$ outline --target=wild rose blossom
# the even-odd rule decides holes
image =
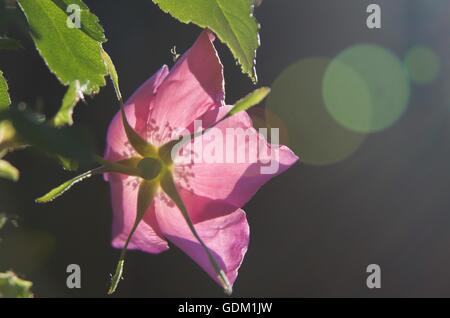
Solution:
[[[154,197],[126,246],[127,240],[136,220],[139,182],[143,178],[117,173],[109,173],[104,176],[111,186],[113,217],[112,245],[116,248],[124,248],[156,254],[169,250],[168,240],[180,248],[196,262],[220,285],[225,285],[205,250],[205,245],[231,287],[235,281],[249,243],[249,229],[245,212],[241,209],[258,190],[261,186],[274,176],[283,172],[297,161],[298,157],[288,147],[268,144],[262,135],[258,135],[258,141],[271,151],[276,150],[279,169],[271,174],[261,174],[261,162],[237,163],[210,163],[161,160],[161,165],[150,179],[158,180],[163,172],[170,173],[176,189],[203,244],[196,238],[178,206],[160,185],[156,186]],[[193,132],[193,121],[200,119],[205,127],[211,126],[225,133],[227,128],[249,129],[257,134],[247,113],[242,112],[224,119],[231,107],[225,105],[223,68],[213,44],[214,37],[209,31],[204,31],[190,50],[181,57],[171,71],[165,65],[139,88],[124,106],[124,112],[130,125],[141,138],[159,150],[165,145],[179,137],[181,131]],[[105,159],[112,162],[124,162],[133,158],[138,162],[146,159],[133,148],[127,134],[120,111],[111,122],[108,133]],[[245,140],[233,148],[235,153],[253,151]],[[208,138],[208,131],[200,138]],[[188,149],[193,144],[189,143],[183,148]]]

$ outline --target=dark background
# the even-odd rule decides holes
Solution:
[[[246,207],[251,230],[251,243],[238,277],[233,297],[309,297],[450,296],[450,155],[449,32],[450,2],[446,0],[265,0],[255,13],[262,26],[257,68],[261,85],[270,85],[285,68],[303,58],[321,56],[333,57],[344,49],[358,43],[377,43],[403,57],[409,47],[420,44],[432,47],[441,59],[440,76],[430,85],[413,86],[407,110],[395,125],[382,132],[370,135],[353,155],[344,161],[328,166],[297,165],[262,188]],[[8,159],[21,169],[21,180],[16,184],[0,180],[0,210],[18,219],[18,228],[10,225],[0,234],[3,239],[0,245],[0,270],[12,269],[22,276],[34,282],[33,290],[37,297],[102,297],[106,295],[109,278],[119,254],[110,246],[111,214],[109,187],[99,176],[84,182],[52,204],[37,206],[33,199],[74,175],[61,169],[57,163],[30,150],[10,154]],[[163,64],[172,65],[171,49],[175,44],[179,53],[184,52],[198,36],[200,28],[179,23],[159,10],[150,0],[85,0],[93,12],[99,16],[109,40],[105,45],[119,72],[122,92],[126,97]],[[179,250],[173,249],[158,256],[135,252],[128,253],[124,277],[116,296],[143,297],[223,297],[221,289],[193,262]],[[49,117],[56,111],[65,90],[48,70],[29,39],[24,41],[25,50],[0,53],[0,66],[9,80],[12,100],[42,106]],[[75,112],[75,123],[91,132],[99,152],[103,151],[107,126],[118,108],[112,87],[108,85],[99,95],[78,106]],[[231,103],[254,88],[251,81],[240,72],[227,49],[219,43],[218,48],[225,66],[227,101]],[[374,1],[382,6],[382,30],[369,30],[366,26],[366,6]],[[82,289],[69,291],[66,286],[66,267],[74,262],[82,268]],[[382,289],[369,291],[366,286],[366,267],[374,262],[382,268]],[[26,39],[19,31],[11,30],[13,34]]]

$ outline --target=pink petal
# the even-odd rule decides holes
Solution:
[[[123,248],[130,232],[134,224],[136,215],[137,199],[137,181],[130,177],[126,178],[120,177],[116,174],[111,174],[110,179],[113,213],[113,223],[112,246],[119,249]],[[148,210],[133,236],[128,247],[131,250],[140,250],[149,253],[161,253],[169,248],[167,243],[161,236],[155,221],[155,210],[153,204]]]
[[[131,126],[145,139],[147,139],[147,121],[152,103],[153,103],[157,89],[169,72],[168,67],[164,65],[160,70],[156,73],[139,88],[126,103],[124,107],[127,118]],[[112,161],[117,161],[123,159],[132,157],[135,153],[134,149],[130,145],[126,136],[121,117],[120,112],[118,112],[113,119],[109,127],[107,137],[107,145],[105,155],[105,159]]]
[[[195,194],[191,191],[187,190],[178,184],[177,189],[186,207],[190,214],[191,219],[195,223],[199,223],[211,219],[221,217],[236,211],[236,207],[223,200],[212,200],[211,198],[207,197],[200,196]]]
[[[212,201],[225,202],[236,208],[241,207],[250,200],[260,187],[274,177],[284,172],[299,159],[290,149],[285,146],[271,145],[266,142],[265,138],[252,127],[252,122],[246,112],[242,112],[223,121],[195,142],[203,141],[203,154],[208,153],[206,148],[212,149],[214,144],[223,149],[223,153],[218,155],[219,162],[203,162],[175,163],[175,177],[180,187],[192,192],[199,197],[208,198]],[[231,149],[234,160],[227,161],[226,128],[241,128],[255,138],[253,145],[247,138],[241,141],[235,140],[234,145]],[[272,160],[276,170],[262,173],[262,167],[268,167],[270,163],[265,163],[255,160],[246,160],[242,163],[237,161],[237,156],[241,156],[245,159],[253,157]],[[207,124],[215,118],[221,118],[230,108],[226,106],[209,112],[202,117],[206,119]],[[193,141],[182,150],[185,156],[193,152],[197,153]],[[219,133],[223,136],[222,140],[214,138]],[[270,151],[277,155],[272,159],[270,155]],[[260,149],[254,147],[259,144]]]
[[[153,144],[160,145],[172,139],[190,125],[195,119],[199,117],[207,111],[218,107],[224,105],[224,89],[223,68],[213,44],[214,36],[209,31],[203,31],[195,43],[178,61],[159,88],[156,96],[154,106],[150,114],[149,123],[149,129],[153,131],[151,135],[151,140]]]
[[[242,262],[248,247],[249,239],[249,227],[246,218],[245,211],[238,209],[232,213],[219,217],[196,223],[194,225],[199,235],[208,247],[227,276],[232,285],[237,277],[239,268]],[[162,233],[165,237],[182,250],[204,269],[216,282],[220,284],[216,274],[208,259],[207,255],[202,247],[191,233],[184,218],[178,209],[163,192],[156,200],[155,205],[157,222]]]

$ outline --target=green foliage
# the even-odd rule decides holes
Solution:
[[[83,1],[79,0],[52,0],[59,8],[67,13],[67,8],[71,5],[76,5],[80,8],[81,26],[81,30],[94,40],[98,42],[103,43],[107,41],[105,36],[105,32],[99,21],[98,17],[91,12],[88,7]]]
[[[18,181],[19,177],[19,171],[13,166],[8,162],[4,160],[0,160],[0,178],[8,179],[9,180],[14,181]]]
[[[16,133],[13,126],[12,126],[10,122],[6,121],[0,121],[0,158],[4,155],[4,151],[5,153],[15,142]],[[0,116],[4,116],[1,113],[0,114]]]
[[[105,79],[113,65],[111,59],[106,60],[103,52],[102,43],[106,41],[103,28],[100,24],[98,19],[81,0],[19,0],[19,4],[26,17],[37,49],[49,68],[53,72],[63,85],[70,87],[64,97],[60,110],[52,122],[57,127],[73,124],[72,116],[73,110],[80,98],[85,94],[89,95],[96,94],[106,84]],[[68,6],[73,4],[80,7],[80,28],[69,28],[68,22],[71,11],[67,12]],[[117,76],[113,83],[119,82]]]
[[[0,120],[0,178],[7,179],[13,181],[17,181],[19,178],[19,171],[12,165],[6,161],[1,159],[6,153],[5,149],[2,149],[4,142],[11,138],[11,134],[15,133],[9,129],[5,123]],[[3,76],[3,74],[0,70],[0,111],[7,110],[11,102],[8,91],[8,86],[6,80]]]
[[[32,36],[38,50],[50,69],[64,85],[69,85],[78,80],[84,91],[89,94],[99,91],[100,87],[105,85],[106,68],[101,55],[101,46],[99,42],[93,39],[80,29],[67,27],[67,20],[68,18],[65,12],[51,0],[19,0],[19,3],[26,17],[32,31]]]
[[[72,116],[74,108],[83,94],[81,91],[80,85],[78,81],[75,81],[70,84],[68,89],[63,99],[62,104],[59,110],[55,116],[52,120],[52,124],[57,127],[64,126],[65,124],[72,125],[73,121]]]
[[[164,12],[168,13],[183,23],[193,23],[203,28],[207,28],[211,30],[217,35],[220,40],[228,46],[235,57],[241,65],[242,71],[250,76],[255,83],[257,80],[255,65],[256,51],[259,45],[258,24],[256,20],[253,16],[253,0],[185,0],[181,1],[167,0],[153,0]]]
[[[0,121],[0,178],[8,179],[12,181],[17,181],[19,177],[19,171],[8,162],[2,159],[6,154],[13,143],[14,145],[15,130],[9,122],[5,121]]]
[[[233,107],[229,114],[231,116],[238,113],[242,111],[245,111],[261,103],[267,96],[270,92],[270,88],[266,87],[262,87],[262,88],[257,89],[243,98],[238,101]]]
[[[33,295],[31,291],[32,283],[28,281],[19,278],[12,272],[8,272],[4,273],[0,273],[0,298],[33,298]]]
[[[8,86],[5,78],[4,77],[2,72],[0,70],[0,110],[7,109],[11,102],[10,99],[8,91]]]

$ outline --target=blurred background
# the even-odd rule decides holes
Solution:
[[[301,158],[301,162],[262,188],[245,208],[251,228],[251,242],[235,286],[234,297],[353,297],[450,296],[450,79],[450,2],[446,0],[295,0],[265,0],[255,13],[262,27],[260,34],[262,45],[258,52],[257,69],[261,85],[273,86],[273,91],[263,107],[252,110],[255,125],[281,128],[281,142],[288,144]],[[50,205],[35,205],[34,199],[76,174],[62,170],[58,163],[32,150],[9,154],[8,159],[21,170],[21,180],[16,184],[0,179],[0,211],[13,220],[0,233],[0,272],[10,269],[34,283],[33,291],[37,297],[104,297],[119,252],[110,246],[112,216],[108,184],[98,177],[87,180]],[[173,65],[171,49],[174,45],[181,54],[193,43],[200,32],[200,28],[181,24],[162,12],[149,0],[84,0],[104,25],[109,40],[105,45],[118,70],[123,94],[127,97],[163,64]],[[170,251],[156,256],[134,251],[128,254],[123,281],[115,297],[220,297],[224,294],[201,269],[174,246]],[[0,51],[0,67],[8,77],[13,102],[22,101],[52,116],[57,110],[65,89],[49,71],[26,34],[13,28],[8,33],[22,39],[26,49],[18,51]],[[103,152],[108,124],[119,108],[110,84],[99,95],[76,107],[75,122],[90,132],[99,152]],[[216,43],[225,67],[227,102],[232,103],[254,88],[250,80],[240,72],[227,48]],[[374,1],[382,7],[382,29],[369,30],[366,25],[366,7]],[[66,287],[66,267],[74,262],[82,267],[82,288],[71,290]],[[381,265],[382,289],[370,290],[366,287],[366,267],[370,264]]]

